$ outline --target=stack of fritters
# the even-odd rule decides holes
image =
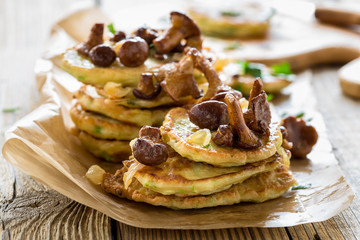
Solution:
[[[75,101],[70,113],[73,121],[78,131],[74,131],[84,146],[95,155],[109,161],[121,161],[128,158],[131,153],[129,141],[137,137],[140,129],[143,125],[160,126],[164,119],[165,115],[171,107],[187,104],[202,96],[202,91],[207,88],[207,84],[197,86],[202,80],[202,73],[195,82],[193,62],[190,57],[184,58],[184,47],[192,47],[201,50],[202,42],[199,29],[194,22],[182,13],[172,12],[171,16],[172,26],[166,30],[157,30],[146,27],[140,28],[128,36],[122,31],[115,32],[112,25],[113,35],[109,40],[103,41],[104,24],[95,24],[87,41],[81,43],[75,48],[67,50],[62,56],[62,68],[85,84],[74,95]]]
[[[78,134],[79,139],[86,148],[95,155],[109,161],[120,161],[128,158],[131,153],[129,141],[137,137],[140,129],[143,125],[157,126],[161,125],[165,115],[169,110],[168,106],[164,107],[144,108],[134,97],[112,98],[100,95],[90,86],[83,86],[80,90],[76,92],[74,96],[76,101],[70,112],[73,122],[80,131]],[[155,104],[157,102],[151,101]],[[133,103],[138,105],[131,105]]]
[[[236,98],[235,94],[229,93],[218,95],[217,100],[205,101],[192,107],[191,109],[179,108],[172,109],[167,115],[161,128],[142,127],[139,137],[131,142],[133,156],[129,160],[124,162],[124,167],[113,174],[107,173],[103,174],[102,185],[104,190],[117,196],[141,202],[178,209],[200,208],[235,204],[241,202],[260,202],[279,197],[296,183],[288,169],[290,164],[290,152],[283,147],[282,134],[279,123],[271,122],[270,110],[266,101],[266,95],[262,90],[259,80],[257,80],[253,89],[249,109],[246,100]]]

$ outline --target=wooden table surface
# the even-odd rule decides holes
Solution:
[[[324,118],[333,150],[346,179],[355,193],[355,198],[350,207],[338,215],[327,221],[284,228],[244,228],[200,231],[196,230],[163,230],[141,229],[122,224],[95,210],[78,203],[37,182],[9,164],[0,155],[0,233],[1,239],[252,239],[360,239],[360,233],[360,101],[348,98],[341,93],[337,77],[337,70],[340,66],[327,66],[312,70],[312,85],[317,95],[318,106]],[[17,108],[14,112],[0,112],[0,148],[4,141],[4,131],[16,121],[30,112],[36,105],[39,99],[35,83],[33,70],[36,59],[40,56],[52,22],[56,21],[63,13],[79,6],[91,6],[93,1],[20,0],[0,0],[0,109]]]

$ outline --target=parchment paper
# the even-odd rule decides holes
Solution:
[[[97,164],[109,171],[114,172],[120,165],[103,162],[95,158],[80,146],[80,142],[67,131],[73,126],[68,113],[73,93],[81,84],[58,67],[59,61],[58,54],[68,47],[74,46],[75,41],[85,38],[93,22],[107,20],[101,13],[93,9],[79,12],[68,17],[55,25],[43,56],[36,65],[37,81],[42,98],[39,107],[15,124],[6,134],[6,141],[2,151],[6,160],[32,177],[74,200],[98,210],[119,221],[134,226],[147,228],[194,229],[207,229],[241,227],[281,227],[327,220],[340,212],[349,206],[354,196],[340,171],[331,149],[321,115],[317,112],[310,84],[311,72],[302,73],[297,80],[275,103],[280,112],[296,113],[296,111],[305,111],[307,116],[313,118],[312,123],[317,128],[320,138],[315,148],[306,160],[293,160],[290,167],[300,185],[312,184],[309,189],[289,191],[280,198],[259,204],[245,203],[236,205],[196,210],[172,210],[162,207],[158,207],[117,198],[106,193],[99,187],[92,185],[84,176],[89,166]],[[82,33],[77,29],[82,26]]]

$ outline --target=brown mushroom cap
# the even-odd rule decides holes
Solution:
[[[151,44],[153,40],[157,38],[159,36],[159,32],[158,34],[157,30],[146,27],[141,27],[135,31],[134,35],[144,39],[148,44]]]
[[[220,125],[229,124],[229,118],[226,104],[222,102],[213,100],[209,100],[195,105],[189,111],[189,118],[191,122],[192,122],[201,128],[206,128],[212,130],[216,130]]]
[[[283,136],[290,142],[292,142],[293,146],[290,150],[292,154],[295,158],[304,158],[307,154],[311,152],[312,148],[317,142],[318,136],[316,129],[312,126],[308,125],[303,119],[299,119],[293,116],[290,116],[282,120],[282,125],[286,128],[287,132],[287,136]]]
[[[117,54],[118,54],[121,63],[128,67],[137,67],[143,64],[148,57],[149,55],[149,49],[148,45],[145,40],[139,37],[133,37],[135,38],[131,38],[125,39],[120,42],[121,46]]]
[[[102,67],[107,67],[111,65],[115,60],[116,58],[116,54],[112,48],[108,46],[101,44],[92,48],[90,52],[89,53],[89,57],[92,63],[93,63],[97,66]]]
[[[196,36],[200,36],[201,34],[200,30],[193,20],[186,15],[182,13],[178,12],[171,12],[170,17],[172,26],[162,35],[153,40],[154,46],[157,52],[162,53],[168,53],[180,43],[182,39],[187,39],[185,38]]]
[[[133,155],[136,160],[141,163],[145,165],[152,166],[159,165],[167,160],[169,154],[166,145],[162,143],[161,138],[161,133],[159,128],[152,127],[148,126],[145,126],[140,129],[139,138],[137,138],[132,146]]]
[[[155,127],[148,126],[144,126],[140,129],[139,134],[139,138],[148,139],[154,142],[156,142],[158,143],[162,141],[161,134],[161,132],[159,128]]]
[[[102,23],[95,23],[91,29],[90,36],[89,34],[88,40],[80,44],[77,49],[78,53],[84,56],[88,57],[91,49],[96,46],[103,43],[103,38],[104,24]]]
[[[110,41],[117,42],[118,42],[126,38],[126,36],[125,32],[121,31],[117,31],[111,39],[110,37]]]
[[[168,152],[166,146],[163,144],[158,143],[154,143],[150,140],[147,139],[137,138],[134,143],[133,146],[133,155],[136,160],[141,163],[145,165],[152,166],[158,165],[166,161],[168,157]]]

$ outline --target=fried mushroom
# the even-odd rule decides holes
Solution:
[[[161,88],[160,83],[156,83],[154,86],[153,79],[153,74],[151,73],[142,73],[140,80],[136,89],[133,90],[133,92],[134,96],[140,99],[150,100],[155,98],[160,94],[161,90]]]
[[[229,125],[220,125],[218,128],[216,133],[212,139],[212,140],[216,145],[220,146],[224,146],[233,147],[234,145],[234,136],[233,131]]]
[[[91,50],[89,53],[89,57],[92,63],[93,63],[97,66],[102,67],[107,67],[111,65],[115,60],[116,58],[116,54],[112,48],[108,46],[101,44],[100,44],[91,49]]]
[[[153,166],[158,165],[166,161],[168,157],[168,151],[166,145],[161,142],[161,137],[160,130],[161,129],[147,126],[141,128],[139,134],[139,138],[133,139],[132,149],[134,157],[137,161],[145,165],[149,166]]]
[[[229,118],[226,104],[222,102],[213,100],[209,100],[211,101],[206,101],[198,104],[192,107],[189,111],[189,118],[191,122],[192,122],[201,128],[206,128],[211,130],[215,130],[221,125],[228,124],[229,122]]]
[[[111,39],[110,37],[110,41],[114,42],[118,42],[126,38],[126,36],[125,32],[121,31],[117,31]]]
[[[192,38],[197,36],[199,39],[201,34],[200,30],[193,20],[184,14],[179,12],[170,12],[171,27],[165,31],[165,33],[153,40],[154,47],[158,53],[168,53],[180,43],[184,39]],[[190,40],[193,41],[195,40]]]
[[[318,138],[318,135],[316,130],[313,126],[307,125],[307,123],[302,119],[297,118],[293,116],[290,116],[282,120],[282,125],[287,129],[287,135],[284,136],[287,141],[292,142],[293,146],[290,150],[292,154],[295,158],[305,158],[307,154],[311,152],[312,148],[316,143]]]
[[[168,64],[163,68],[161,70],[159,77],[164,79],[160,84],[164,90],[175,102],[179,101],[179,98],[190,95],[196,99],[202,96],[200,91],[197,85],[193,75],[194,69],[194,64],[192,58],[188,56],[183,57],[180,61],[181,62]]]
[[[248,111],[246,111],[244,115],[247,126],[252,130],[262,134],[269,134],[269,128],[271,121],[271,113],[269,104],[267,101],[267,96],[264,90],[262,90],[262,83],[260,78],[257,78],[254,82],[253,87],[250,94],[249,103],[249,107]]]
[[[257,136],[250,130],[246,124],[240,104],[236,97],[229,93],[225,95],[225,100],[228,108],[229,120],[231,128],[235,131],[236,135],[236,145],[242,148],[247,148],[247,149],[259,147],[261,144],[261,142]]]
[[[224,99],[227,93],[231,93],[232,94],[239,100],[243,97],[242,93],[225,85],[224,86],[224,87],[216,93],[216,95],[209,99],[211,100],[215,100],[225,102],[225,99]]]
[[[135,38],[130,38],[122,40],[119,45],[120,45],[120,47],[117,53],[122,64],[128,67],[137,67],[143,64],[148,57],[149,55],[149,49],[148,45],[145,40],[139,37],[133,37]]]
[[[209,99],[216,95],[223,87],[224,86],[217,73],[213,67],[212,66],[211,62],[204,57],[196,48],[192,48],[188,47],[185,49],[186,55],[186,56],[190,56],[192,59],[194,63],[195,68],[196,68],[202,72],[203,72],[209,84],[208,89],[202,100],[204,101]]]
[[[284,126],[280,126],[280,128],[282,136],[283,141],[282,143],[282,147],[288,150],[289,150],[293,147],[293,143],[288,141],[287,139],[288,137],[287,129]]]
[[[95,24],[94,24],[89,35],[88,40],[80,44],[77,48],[77,52],[82,55],[86,57],[89,57],[89,53],[92,48],[98,45],[103,43],[103,38],[104,24],[102,23],[97,23]]]
[[[139,37],[143,39],[148,43],[146,44],[151,44],[154,39],[156,39],[159,35],[158,31],[157,30],[146,27],[141,27],[135,31],[134,35]]]

